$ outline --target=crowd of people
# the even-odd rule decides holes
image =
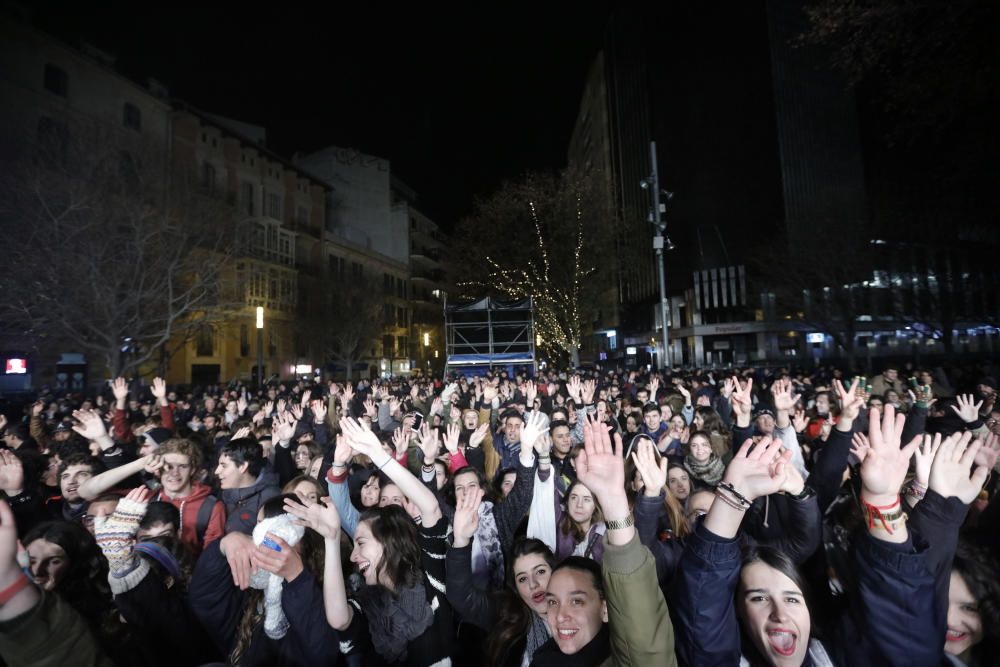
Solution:
[[[318,667],[322,665],[705,666],[994,665],[1000,655],[1000,500],[996,500],[1000,414],[993,368],[919,369],[888,365],[877,377],[851,376],[834,368],[631,371],[604,368],[368,380],[347,383],[275,382],[257,389],[238,384],[189,390],[116,378],[95,395],[41,396],[21,414],[0,415],[0,657],[5,665],[212,665]]]

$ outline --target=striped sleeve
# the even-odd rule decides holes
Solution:
[[[446,569],[445,562],[447,550],[447,537],[450,530],[447,518],[442,516],[434,526],[426,527],[418,524],[418,537],[421,549],[423,569],[431,585],[441,593],[446,595]]]

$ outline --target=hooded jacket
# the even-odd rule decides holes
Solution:
[[[271,498],[280,495],[281,491],[277,483],[277,476],[275,472],[265,468],[250,487],[223,489],[221,497],[225,507],[227,517],[225,525],[225,534],[236,531],[251,535],[256,524],[258,512],[264,503]]]
[[[181,541],[197,555],[211,542],[222,537],[225,533],[226,521],[226,508],[221,501],[216,501],[204,533],[203,539],[199,539],[197,528],[197,518],[202,506],[212,491],[208,485],[194,482],[189,496],[171,498],[165,490],[161,491],[155,500],[170,503],[179,509],[181,524],[179,528]]]

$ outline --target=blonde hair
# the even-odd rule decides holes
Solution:
[[[199,447],[194,441],[183,438],[170,438],[157,448],[156,453],[162,456],[168,454],[179,454],[187,456],[194,472],[201,468],[203,461],[203,456]]]

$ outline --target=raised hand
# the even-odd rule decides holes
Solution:
[[[581,397],[584,405],[589,405],[593,403],[593,399],[596,389],[596,381],[592,379],[588,379],[582,383]]]
[[[526,383],[524,392],[525,394],[527,404],[531,409],[536,399],[538,391],[538,388],[534,380],[529,379]]]
[[[488,433],[489,425],[488,421],[480,425],[470,434],[469,443],[469,447],[475,448],[480,446]],[[523,438],[523,431],[522,433],[522,440]]]
[[[371,458],[373,462],[380,460],[387,456],[384,452],[378,437],[363,422],[359,422],[352,417],[345,417],[340,423],[344,435],[355,450]]]
[[[314,423],[321,424],[325,421],[327,414],[327,405],[325,401],[321,399],[315,399],[310,402],[309,406],[313,416]]]
[[[483,401],[488,402],[492,402],[498,395],[498,379],[494,379],[493,381],[488,381],[483,383],[482,390]]]
[[[664,457],[657,463],[655,449],[651,440],[645,437],[640,439],[638,444],[631,455],[634,462],[643,480],[643,494],[648,497],[657,497],[666,485],[668,465],[668,460]]]
[[[248,405],[247,399],[241,395],[237,400],[237,414],[242,415],[246,412]]]
[[[956,395],[957,406],[950,406],[953,411],[966,423],[972,423],[979,419],[980,409],[983,403],[982,401],[976,402],[974,396],[970,394]]]
[[[576,403],[582,403],[581,393],[582,395],[582,383],[579,376],[573,375],[567,380],[567,391],[571,399]]]
[[[332,465],[341,469],[346,468],[354,453],[349,440],[342,434],[337,434],[335,447],[332,461]]]
[[[461,499],[457,500],[453,524],[453,546],[459,548],[467,546],[471,543],[478,529],[480,520],[479,509],[484,493],[483,489],[479,488],[473,491],[466,492]]]
[[[277,413],[281,414],[285,413],[287,403],[285,399],[283,398],[277,400]]]
[[[272,437],[279,442],[284,443],[289,443],[294,435],[298,420],[287,412],[281,412],[274,417],[272,425]]]
[[[723,398],[728,400],[738,386],[738,382],[735,377],[726,377],[723,382],[723,386],[720,393]]]
[[[249,437],[251,434],[251,429],[247,425],[236,430],[231,436],[231,440],[235,440]]]
[[[431,407],[430,414],[439,414],[443,415],[444,409],[444,403],[440,397],[435,397],[432,402]]]
[[[264,403],[263,409],[265,418],[269,416],[273,413],[275,405],[274,401],[269,400]]]
[[[73,417],[80,423],[73,426],[73,430],[88,440],[98,440],[107,436],[107,431],[103,421],[96,410],[77,410],[73,412]]]
[[[840,419],[848,423],[853,423],[866,403],[863,394],[859,395],[858,389],[861,378],[855,378],[849,387],[845,385],[842,381],[834,381],[833,385],[838,397],[841,408]]]
[[[794,429],[796,433],[801,433],[805,431],[808,426],[808,419],[806,416],[805,410],[800,408],[795,411],[791,421]]]
[[[444,439],[444,443],[446,448],[450,454],[455,454],[459,448],[459,439],[461,432],[461,427],[457,424],[453,423],[448,425]]]
[[[579,452],[576,462],[577,478],[596,496],[603,507],[606,499],[614,499],[618,493],[624,496],[624,469],[623,448],[620,435],[615,433],[612,439],[609,428],[594,416],[587,414],[583,425],[584,439],[584,447]]]
[[[752,378],[747,378],[746,386],[741,387],[738,381],[735,382],[735,386],[732,394],[730,400],[734,412],[739,416],[749,418],[752,412],[752,390],[753,382]]]
[[[921,445],[914,451],[915,461],[915,478],[917,483],[925,490],[928,488],[931,468],[936,454],[941,445],[942,439],[940,432],[933,435],[923,433]]]
[[[401,455],[407,450],[409,442],[409,438],[407,433],[405,433],[403,427],[395,428],[393,432],[392,440],[397,456]]]
[[[424,465],[431,465],[438,455],[440,445],[438,437],[439,435],[438,429],[431,429],[426,420],[421,426],[419,433],[420,446],[424,459]]]
[[[862,460],[861,473],[864,501],[873,506],[889,506],[897,501],[897,496],[907,473],[910,459],[922,440],[921,436],[915,437],[906,447],[901,446],[901,438],[906,416],[902,414],[896,415],[893,405],[885,405],[885,412],[883,416],[875,409],[870,411],[869,432],[868,437],[869,445]]]
[[[784,379],[779,379],[774,382],[771,388],[772,397],[776,411],[789,412],[793,411],[800,396],[792,394],[792,384],[790,380]]]
[[[537,440],[545,429],[545,415],[539,411],[533,411],[522,429],[520,438],[521,452],[532,450]]]
[[[302,394],[300,401],[300,406],[303,408],[309,405],[310,398],[312,393],[311,389],[306,389]]]
[[[4,491],[8,497],[20,494],[24,489],[24,472],[21,460],[12,452],[8,450],[0,450],[0,491]]]
[[[986,437],[982,446],[977,453],[975,457],[975,464],[984,466],[990,469],[994,468],[1000,455],[1000,437],[990,432]]]
[[[966,506],[976,499],[987,480],[990,469],[982,465],[976,466],[970,477],[970,470],[977,454],[984,443],[980,440],[972,441],[972,432],[954,433],[944,440],[934,457],[933,464],[931,468],[929,488],[935,491],[944,497],[958,497]]]
[[[364,402],[364,409],[367,416],[374,420],[377,415],[377,409],[374,401],[370,398]]]
[[[167,390],[165,379],[157,377],[154,378],[150,389],[153,397],[159,402],[161,399],[165,402]]]
[[[400,403],[399,399],[395,397],[391,397],[389,400],[389,409],[391,415],[394,415],[399,411],[400,407]],[[347,412],[345,409],[345,414]]]
[[[660,386],[660,382],[658,377],[652,376],[647,386],[649,392],[650,402],[657,402],[657,393]]]
[[[129,392],[126,380],[122,377],[118,377],[113,380],[110,383],[112,391],[118,405],[119,409],[123,409]]]
[[[781,439],[765,436],[755,446],[751,438],[745,441],[726,469],[724,481],[730,484],[749,501],[778,492],[786,484],[789,465],[792,455],[791,451],[782,451]]]
[[[323,497],[320,502],[307,506],[303,504],[296,499],[286,498],[284,502],[284,510],[296,518],[296,523],[314,530],[326,539],[336,540],[340,538],[341,520],[335,506],[328,497]]]

